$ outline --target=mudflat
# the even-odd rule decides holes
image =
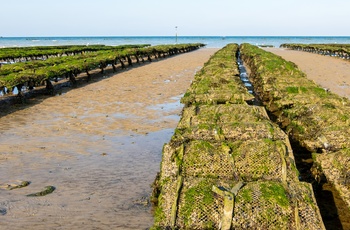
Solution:
[[[161,154],[164,143],[168,142],[178,122],[182,106],[179,101],[190,85],[195,74],[218,49],[205,48],[192,52],[133,67],[116,73],[108,72],[93,82],[69,91],[62,90],[58,96],[32,99],[25,105],[16,105],[14,111],[0,111],[0,207],[1,229],[76,229],[80,228],[97,229],[145,229],[151,226],[153,221],[149,199],[152,183],[160,168]],[[47,186],[55,186],[55,191],[48,195],[40,197],[27,197],[26,195],[40,191]],[[5,188],[10,184],[19,184],[24,181],[30,181],[28,186],[11,190]]]

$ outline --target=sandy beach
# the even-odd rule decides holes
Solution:
[[[0,118],[0,211],[1,229],[76,229],[80,228],[89,229],[146,229],[152,225],[153,219],[150,206],[147,201],[151,192],[151,185],[160,167],[162,145],[169,141],[178,122],[182,106],[179,101],[189,86],[194,75],[217,49],[204,48],[196,51],[141,65],[115,73],[109,72],[97,78],[93,82],[69,91],[62,91],[61,95],[32,99],[24,106],[16,105],[14,112],[1,111]],[[57,188],[52,194],[42,197],[25,197],[31,193],[41,191],[44,187],[50,185]],[[32,182],[28,187],[12,190],[4,189],[5,185],[25,180]]]

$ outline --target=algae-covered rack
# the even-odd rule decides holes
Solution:
[[[151,61],[159,58],[192,51],[204,46],[204,44],[198,43],[193,44],[155,45],[157,46],[139,45],[105,46],[101,45],[89,46],[58,46],[38,47],[4,48],[0,48],[0,94],[6,94],[13,91],[16,87],[19,92],[19,96],[22,96],[22,88],[31,90],[35,87],[40,86],[45,82],[47,90],[52,94],[53,86],[51,81],[58,81],[59,78],[67,78],[73,86],[76,86],[76,78],[79,74],[84,73],[88,76],[88,81],[90,81],[92,76],[90,72],[100,68],[102,74],[108,66],[112,66],[114,72],[116,71],[117,65],[124,69],[128,66],[132,66],[135,63],[145,62],[145,60]],[[16,62],[12,64],[2,65],[3,62],[9,63]]]
[[[278,126],[269,119],[264,107],[249,105],[253,97],[241,81],[236,60],[239,49],[238,44],[229,44],[210,58],[201,71],[197,73],[193,82],[182,99],[185,106],[182,113],[182,117],[171,140],[164,147],[160,173],[155,182],[155,190],[154,195],[156,199],[155,222],[153,229],[325,229],[314,196],[311,185],[298,180],[298,174],[288,137]]]
[[[258,48],[249,44],[243,44],[241,47],[242,59],[249,65],[251,72],[251,80],[257,93],[260,97],[269,113],[273,115],[280,126],[286,131],[293,142],[302,147],[311,153],[314,163],[311,171],[318,182],[324,183],[323,181],[333,184],[344,203],[343,219],[349,219],[350,207],[350,101],[346,98],[344,98],[332,93],[319,86],[314,82],[307,79],[305,75],[296,67],[294,63],[288,62],[276,55]],[[322,46],[316,49],[322,50]],[[336,44],[333,48],[338,49]],[[330,44],[326,47],[332,47]]]

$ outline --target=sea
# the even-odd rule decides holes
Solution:
[[[240,44],[245,43],[249,43],[255,45],[270,45],[277,47],[284,43],[322,44],[350,44],[350,36],[87,36],[85,37],[0,37],[0,48],[9,47],[45,46],[62,45],[91,45],[98,44],[114,46],[129,44],[148,44],[152,45],[169,44],[192,43],[204,43],[209,48],[221,48],[230,43],[236,43]]]

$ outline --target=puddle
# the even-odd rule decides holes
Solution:
[[[183,95],[179,95],[179,96],[169,98],[174,101],[172,102],[170,102],[158,104],[150,106],[147,107],[147,109],[155,110],[159,110],[167,112],[170,112],[176,110],[181,110],[183,106],[184,105],[180,103],[180,100]]]
[[[148,105],[147,109],[157,110],[168,111],[173,111],[173,110],[181,108],[183,106],[180,102],[176,101],[178,102],[172,102],[168,103],[160,104],[149,106]]]
[[[346,89],[350,87],[348,84],[344,83],[337,86],[342,89]]]
[[[116,113],[106,114],[94,113],[92,114],[88,114],[79,116],[79,119],[97,118],[104,117],[108,118],[125,119],[132,118],[136,118],[136,116],[126,114],[122,113]],[[74,115],[74,114],[70,116],[77,118],[77,115]]]
[[[178,121],[180,120],[180,115],[170,115],[163,117],[168,120],[168,119]]]

